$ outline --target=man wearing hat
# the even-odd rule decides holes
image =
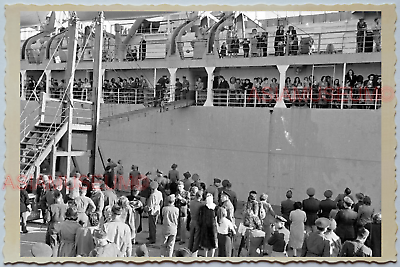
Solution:
[[[163,229],[162,231],[164,239],[161,251],[161,257],[172,257],[175,243],[176,236],[178,231],[178,227],[179,215],[180,212],[178,208],[174,206],[176,200],[175,195],[169,195],[166,200],[166,206],[162,210],[162,214],[164,218],[163,225]]]
[[[22,232],[24,233],[28,233],[27,226],[27,219],[29,215],[30,211],[30,205],[29,196],[25,188],[26,187],[26,183],[22,182],[20,184],[20,212],[21,224]]]
[[[307,217],[306,226],[306,232],[310,232],[314,230],[315,230],[315,221],[318,217],[317,214],[320,209],[319,204],[320,206],[320,202],[318,199],[314,198],[315,193],[315,189],[313,188],[308,188],[306,192],[309,197],[308,199],[303,200],[303,211],[306,212]]]
[[[199,219],[199,214],[200,208],[205,205],[202,201],[203,195],[203,191],[199,190],[200,191],[197,191],[195,195],[195,199],[191,200],[189,206],[191,216],[190,225],[190,234],[188,247],[191,252],[193,253],[193,257],[197,257],[200,241],[200,227],[198,217]]]
[[[104,195],[100,188],[100,183],[96,182],[95,181],[92,185],[92,190],[91,199],[95,205],[96,207],[95,212],[98,213],[99,217],[99,220],[102,216],[102,215],[104,207]]]
[[[364,19],[364,17],[361,17],[358,22],[357,25],[357,53],[361,53],[364,52],[365,40],[365,36],[367,28],[367,24]]]
[[[110,158],[108,158],[107,161],[106,169],[104,177],[106,185],[110,188],[115,189],[114,187],[115,185],[114,181],[115,179],[115,172],[114,170],[116,166],[117,168],[117,164],[113,162],[114,161]]]
[[[179,220],[178,227],[177,240],[180,240],[179,244],[181,245],[185,243],[186,241],[186,228],[188,212],[188,206],[190,199],[190,195],[188,191],[184,190],[184,185],[183,181],[177,181],[177,190],[175,194],[176,199],[175,204],[175,205],[179,210]]]
[[[160,210],[162,205],[162,199],[163,201],[162,193],[156,188],[158,188],[158,184],[155,180],[150,183],[150,195],[148,199],[147,200],[147,204],[145,208],[145,209],[148,213],[149,217],[148,219],[149,225],[149,244],[155,244],[156,242],[156,224],[158,220],[158,218],[160,214]]]
[[[364,194],[362,193],[358,193],[354,196],[356,196],[356,199],[359,201],[354,205],[353,210],[356,212],[358,212],[359,207],[364,204]]]
[[[103,230],[98,229],[94,231],[93,235],[95,239],[96,245],[96,247],[89,253],[89,257],[123,257],[123,253],[120,251],[115,243],[111,242],[107,239],[107,233]]]
[[[50,246],[46,244],[42,243],[36,243],[32,246],[31,251],[31,253],[33,257],[51,257],[53,256],[53,252]]]
[[[287,199],[281,202],[281,211],[282,217],[284,217],[287,221],[285,224],[285,228],[286,226],[289,230],[290,221],[289,223],[289,218],[290,212],[294,210],[294,201],[290,198],[292,198],[292,190],[288,190],[286,193],[286,197]]]
[[[339,255],[339,257],[372,257],[372,250],[369,248],[364,244],[367,239],[369,235],[369,231],[363,227],[359,228],[357,233],[357,237],[355,241],[346,241],[343,245],[342,249]]]
[[[221,207],[225,208],[225,209],[227,212],[227,217],[225,218],[229,219],[235,226],[235,222],[234,209],[233,205],[230,200],[230,196],[228,192],[224,191],[222,191],[221,194]]]
[[[217,204],[218,204],[218,201],[219,189],[221,186],[221,180],[217,178],[214,178],[213,185],[211,185],[207,188],[207,192],[212,194],[214,199],[214,203]]]
[[[173,165],[172,163],[171,169],[168,174],[168,177],[172,183],[174,183],[180,180],[179,173],[179,171],[175,169],[179,166],[178,165],[174,163]]]
[[[356,237],[355,229],[357,221],[357,213],[352,210],[351,211],[351,207],[354,203],[352,199],[350,197],[346,196],[343,201],[343,206],[344,208],[337,213],[335,218],[337,225],[336,233],[340,238],[342,242],[343,243],[348,240],[354,240]]]
[[[195,186],[199,188],[199,189],[201,188],[200,184],[202,181],[201,182],[199,174],[195,173],[194,173],[191,178],[192,178],[193,182],[192,181],[191,187]]]
[[[138,167],[136,165],[132,165],[131,168],[131,172],[130,170],[129,176],[131,188],[131,194],[132,196],[133,187],[135,186],[139,186],[139,180],[141,175],[139,171],[138,172]]]
[[[235,192],[231,190],[232,185],[229,180],[223,180],[222,183],[222,187],[220,191],[220,196],[221,194],[221,192],[224,191],[228,193],[230,200],[233,206],[235,211],[236,211],[237,207],[237,197]]]
[[[302,257],[331,257],[330,250],[330,242],[326,238],[324,234],[327,229],[330,225],[330,220],[326,218],[320,218],[315,221],[316,231],[312,232],[307,236],[305,238],[302,249]]]
[[[116,169],[116,190],[119,191],[123,189],[122,186],[123,183],[125,186],[124,180],[124,176],[123,178],[124,173],[124,169],[122,164],[122,160],[118,160],[117,165],[115,171]]]
[[[288,221],[283,217],[278,215],[276,215],[274,227],[274,231],[270,238],[268,240],[268,244],[272,246],[272,250],[271,255],[273,257],[287,257],[287,253],[286,250],[289,240],[290,234],[289,230],[285,228],[284,224]]]
[[[189,191],[191,187],[191,185],[193,182],[192,178],[191,180],[191,176],[190,171],[189,173],[188,171],[183,174],[184,178],[183,183],[184,181],[184,189],[187,191]]]
[[[336,204],[332,199],[331,201],[332,194],[333,194],[331,190],[327,190],[324,192],[324,197],[325,195],[326,199],[321,201],[320,204],[320,209],[319,214],[318,212],[319,217],[329,218],[330,211],[336,208]]]
[[[330,243],[330,249],[331,257],[338,257],[339,254],[341,249],[342,245],[340,238],[337,236],[335,232],[334,232],[337,226],[336,222],[334,219],[330,219],[330,225],[329,225],[325,234],[326,239],[328,239]]]
[[[121,218],[122,212],[122,208],[118,205],[114,205],[112,208],[112,220],[104,224],[103,229],[107,234],[107,239],[116,244],[119,251],[121,251],[124,257],[130,257],[132,249],[131,236],[131,230],[129,226],[123,222]]]

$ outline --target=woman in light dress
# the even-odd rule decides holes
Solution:
[[[302,252],[300,251],[301,249],[303,244],[304,238],[304,233],[305,227],[304,225],[307,219],[306,214],[303,210],[301,210],[302,206],[302,202],[295,202],[294,205],[294,210],[290,212],[289,219],[291,221],[290,232],[289,243],[289,247],[293,247],[293,253],[294,257],[297,257],[297,252]]]

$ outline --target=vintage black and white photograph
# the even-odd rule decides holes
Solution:
[[[381,21],[385,13],[379,11],[225,11],[20,11],[20,166],[18,183],[20,198],[20,257],[108,257],[112,258],[161,257],[218,258],[223,261],[234,258],[304,259],[320,257],[349,258],[382,257],[382,134],[381,119],[383,106],[395,96],[382,93],[382,48]]]

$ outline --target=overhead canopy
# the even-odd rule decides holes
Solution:
[[[178,13],[175,11],[104,11],[104,15],[106,20],[133,20],[140,17],[144,17],[148,18],[162,16],[172,13]],[[50,11],[25,11],[20,13],[20,27],[23,28],[30,27],[42,24],[46,21],[46,16],[49,15]],[[77,15],[80,21],[90,21],[98,15],[98,11],[77,11]],[[67,11],[63,13],[68,13]]]

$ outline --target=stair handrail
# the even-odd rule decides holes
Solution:
[[[26,129],[30,126],[28,125],[27,124],[28,117],[25,117],[24,119],[20,121],[20,136],[23,132],[24,134],[24,138],[26,135],[25,133]],[[35,122],[36,125],[37,121],[38,117],[39,119],[39,112],[38,115],[33,119],[31,120]],[[40,105],[36,107],[31,113],[35,113],[40,107]],[[23,125],[23,129],[21,131],[21,128]]]
[[[25,158],[25,156],[35,149],[37,149],[37,151],[35,151],[34,156],[27,162],[23,163],[27,163],[25,167],[20,170],[22,174],[25,170],[29,170],[33,165],[30,164],[36,163],[35,162],[37,158],[36,155],[40,155],[47,147],[48,145],[47,143],[53,139],[54,139],[56,135],[59,130],[64,124],[68,119],[67,115],[62,122],[61,121],[60,125],[55,128],[54,131],[51,131],[52,127],[50,126],[42,135],[46,137],[45,138],[41,138],[36,141],[36,142],[32,144],[32,148],[28,150],[24,153],[26,155],[20,155],[21,158]]]

